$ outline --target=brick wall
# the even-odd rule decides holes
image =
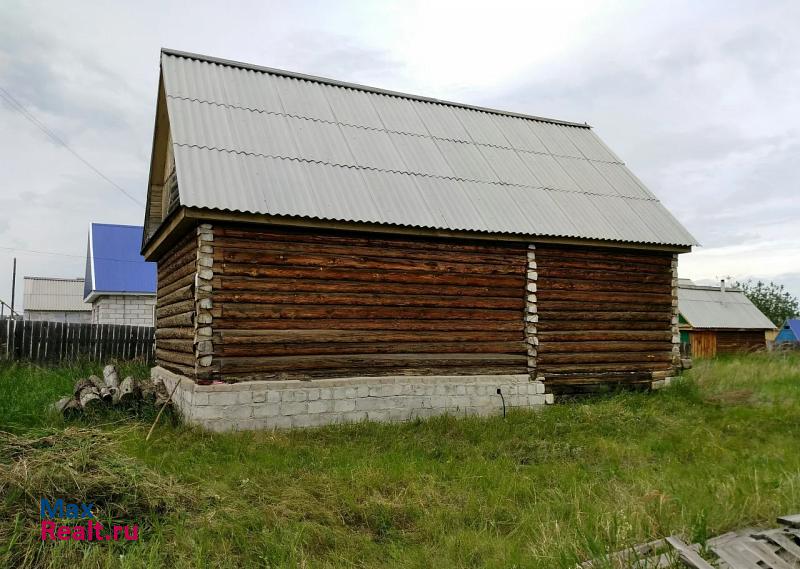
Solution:
[[[159,367],[152,368],[153,378],[164,382],[184,420],[213,431],[250,430],[317,426],[344,422],[373,421],[399,421],[445,414],[458,415],[484,415],[501,414],[504,408],[536,408],[553,402],[553,394],[544,394],[544,383],[530,381],[529,375],[438,376],[395,376],[273,381],[266,380],[219,384],[203,385]]]
[[[92,305],[92,323],[99,324],[121,324],[130,325],[153,326],[153,314],[155,302],[155,295],[105,295],[96,299]]]

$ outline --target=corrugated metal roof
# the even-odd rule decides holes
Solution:
[[[541,236],[571,237],[684,246],[696,245],[696,241],[587,126],[461,105],[220,60],[165,50],[162,54],[162,70],[178,177],[180,201],[186,206],[266,214],[430,228]]]
[[[140,251],[143,230],[142,226],[90,223],[86,266],[86,276],[83,294],[86,302],[90,302],[97,296],[103,294],[136,293],[156,294],[157,263],[146,262]]]
[[[26,277],[24,279],[24,297],[23,302],[24,310],[45,311],[91,311],[91,305],[83,302],[83,295],[84,279],[80,278],[72,279],[37,277]]]
[[[678,290],[679,311],[686,321],[694,328],[768,329],[775,329],[774,324],[741,292],[735,289],[728,289],[723,292],[719,287],[707,287],[679,283]]]

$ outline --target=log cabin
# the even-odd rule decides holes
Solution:
[[[711,358],[720,355],[728,355],[767,350],[767,334],[776,329],[775,324],[755,306],[740,289],[726,285],[724,280],[717,286],[698,285],[686,279],[679,279],[678,288],[679,310],[679,328],[684,352],[694,358]]]
[[[162,51],[142,253],[158,265],[156,373],[173,387],[185,417],[214,429],[300,426],[359,419],[395,420],[446,412],[480,413],[551,402],[554,396],[619,387],[657,388],[670,381],[679,362],[677,259],[697,242],[588,125],[478,107],[166,49]]]

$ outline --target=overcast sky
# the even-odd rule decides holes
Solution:
[[[756,277],[777,280],[800,296],[800,176],[800,5],[799,1],[539,2],[435,2],[199,2],[19,2],[5,0],[0,7],[0,85],[74,149],[143,204],[145,198],[152,139],[160,46],[168,47],[484,106],[589,123],[703,245],[680,259],[680,276],[697,280]],[[88,222],[142,224],[144,208],[122,194],[0,100],[0,299],[10,301],[11,258],[18,256],[18,305],[22,299],[22,275],[83,277]]]

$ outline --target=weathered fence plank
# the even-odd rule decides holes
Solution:
[[[153,361],[155,342],[154,328],[142,326],[112,325],[100,325],[39,321],[10,320],[0,323],[0,358],[10,360],[24,360],[40,362],[62,362],[86,359],[97,361],[105,361],[112,358],[121,360],[142,359],[149,363]]]

